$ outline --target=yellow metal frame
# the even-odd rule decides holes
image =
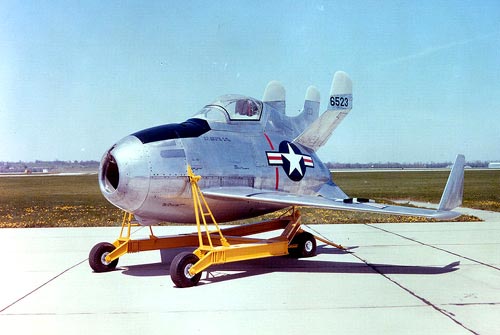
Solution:
[[[280,236],[270,239],[254,239],[251,241],[240,239],[238,244],[231,245],[224,236],[211,211],[198,185],[198,181],[202,178],[193,173],[192,169],[188,165],[188,176],[190,181],[193,199],[199,242],[199,247],[193,252],[200,260],[189,269],[190,275],[196,275],[212,265],[275,256],[280,256],[287,255],[289,243],[300,227],[300,213],[294,209],[293,214],[293,218]],[[214,247],[210,237],[215,232],[219,234],[221,245]],[[211,233],[207,224],[206,217],[210,217],[212,223],[215,227],[216,231]],[[202,222],[205,229],[205,236],[208,241],[208,245],[204,243],[203,235],[201,227]]]
[[[131,239],[132,227],[141,226],[135,221],[132,213],[124,212],[120,234],[117,240],[113,244],[116,249],[105,257],[105,261],[110,263],[128,253],[186,247],[193,247],[197,249],[193,252],[200,260],[189,269],[190,275],[196,275],[212,265],[267,257],[287,255],[293,238],[297,233],[304,232],[301,228],[301,213],[294,207],[280,217],[276,219],[222,229],[217,223],[198,185],[201,176],[195,175],[188,165],[188,177],[190,182],[197,228],[197,233],[159,237],[155,236],[151,227],[149,238],[143,239]],[[265,239],[252,238],[247,236],[277,230],[283,229],[281,234],[273,238]],[[315,238],[337,248],[344,249],[343,247],[314,234]],[[215,230],[210,230],[209,224],[214,226]],[[206,222],[208,217],[211,222]]]
[[[190,166],[188,164],[187,171],[189,180],[191,185],[191,189],[193,200],[193,204],[195,215],[198,235],[199,243],[199,249],[210,249],[214,248],[211,237],[212,232],[210,232],[207,222],[206,218],[210,217],[213,225],[215,226],[216,230],[215,232],[219,234],[222,246],[229,247],[230,245],[227,240],[223,235],[220,228],[215,219],[201,191],[198,186],[198,182],[202,177],[194,174]],[[203,235],[201,227],[201,221],[205,229],[205,235],[208,241],[208,246],[205,245],[203,239]]]

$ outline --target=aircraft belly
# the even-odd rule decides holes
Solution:
[[[193,206],[192,199],[180,198],[176,199],[156,199],[147,203],[145,203],[141,209],[134,213],[140,222],[155,221],[154,223],[166,222],[179,223],[195,223],[195,219],[193,211]]]
[[[281,205],[235,200],[228,200],[206,199],[215,218],[219,222],[225,222],[255,217],[264,214],[288,207],[288,205]]]
[[[138,219],[146,224],[153,223],[165,222],[184,223],[195,223],[195,218],[193,208],[193,201],[189,192],[189,197],[165,198],[154,198],[144,203],[142,207],[134,213]],[[269,213],[289,206],[287,205],[263,203],[240,200],[229,200],[206,199],[217,222],[224,222],[254,217],[259,215]]]

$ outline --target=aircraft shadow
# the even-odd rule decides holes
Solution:
[[[438,266],[422,266],[391,264],[383,264],[356,262],[326,261],[320,261],[313,258],[299,259],[284,256],[282,257],[273,257],[211,266],[202,277],[200,284],[214,283],[241,278],[263,275],[275,272],[290,273],[321,273],[344,274],[364,274],[369,275],[378,274],[429,275],[436,275],[448,273],[458,270],[459,262],[454,262],[442,267]],[[143,277],[163,276],[170,275],[169,270],[170,264],[158,263],[153,263],[149,264],[135,265],[118,268],[125,275]],[[348,254],[348,252],[337,249],[326,248],[322,249],[318,248],[318,254]]]

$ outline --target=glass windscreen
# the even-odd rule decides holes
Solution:
[[[258,100],[248,97],[236,95],[227,95],[221,97],[212,103],[206,106],[198,113],[193,117],[222,122],[233,121],[256,121],[260,120],[262,109],[262,103]]]

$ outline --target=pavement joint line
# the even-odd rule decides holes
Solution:
[[[480,335],[477,332],[469,328],[459,321],[453,317],[456,315],[441,308],[434,304],[430,301],[414,292],[389,276],[383,273],[378,267],[359,256],[354,253],[351,253],[354,257],[361,261],[377,273],[409,294],[414,297],[421,301],[426,305],[432,308],[438,312],[445,316],[451,320],[456,324],[475,335]]]
[[[85,259],[66,269],[34,289],[5,307],[1,309],[0,308],[0,313],[2,313],[11,307],[28,297],[42,288],[69,271],[84,263],[88,261],[88,258]],[[143,225],[132,232],[131,231],[131,235],[133,235],[137,233],[145,227]],[[2,314],[5,315],[7,314]]]
[[[18,299],[13,302],[0,310],[0,313],[2,313],[11,307],[20,302],[31,295],[47,285],[63,275],[73,269],[87,261],[89,259],[85,259],[68,268],[64,270],[58,274],[34,289]]]
[[[419,241],[414,239],[395,232],[390,231],[370,224],[365,224],[365,225],[375,229],[377,229],[387,233],[389,233],[402,238],[434,249],[442,251],[447,253],[476,263],[496,270],[500,271],[500,268],[496,266],[486,263],[480,261],[460,254],[441,248],[436,246]]]
[[[454,303],[440,304],[443,306],[459,306],[463,307],[464,306],[496,306],[500,305],[500,302],[486,302],[482,303]]]
[[[295,308],[279,308],[265,309],[255,308],[247,309],[249,308],[231,309],[207,309],[185,310],[159,311],[153,313],[161,314],[208,313],[206,312],[215,313],[237,313],[260,312],[274,312],[278,311],[285,312],[309,311],[312,309],[308,307],[299,307]],[[85,315],[143,315],[143,314],[147,315],[151,314],[151,311],[112,311],[110,312],[62,312],[49,312],[45,313],[41,312],[23,313],[5,313],[0,315],[0,319],[6,316],[62,316]],[[350,309],[354,310],[363,309],[383,309],[406,308],[428,308],[420,304],[418,305],[396,305],[382,306],[384,305],[376,306],[348,306],[328,307],[314,308],[315,311],[322,310],[343,310]]]

